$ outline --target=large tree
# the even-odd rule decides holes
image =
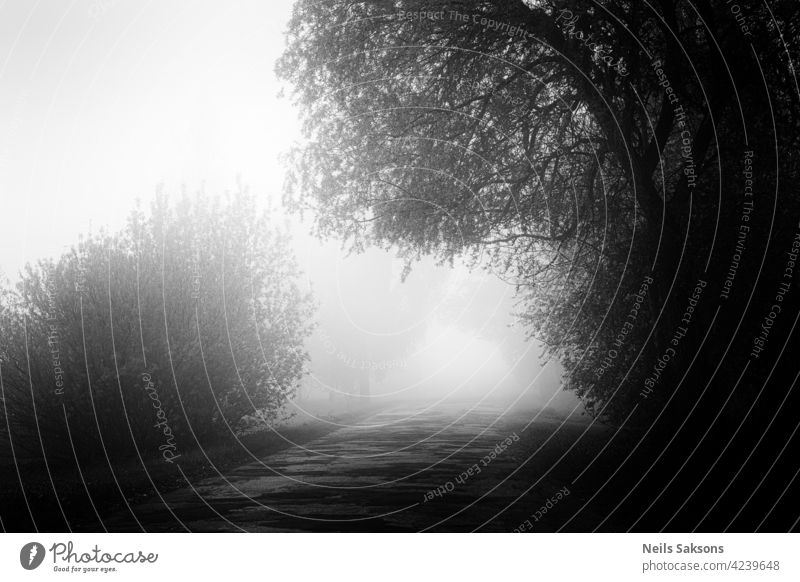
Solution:
[[[294,86],[303,114],[307,141],[292,153],[293,171],[287,183],[288,198],[300,207],[314,209],[320,234],[345,233],[355,244],[398,245],[408,259],[433,252],[445,260],[464,253],[514,278],[524,300],[522,316],[568,367],[567,383],[584,398],[590,410],[620,419],[640,401],[641,382],[669,344],[697,280],[710,281],[715,296],[726,272],[744,202],[741,193],[744,151],[755,151],[760,179],[753,188],[765,201],[750,224],[769,236],[767,246],[790,239],[798,204],[775,178],[778,171],[796,176],[798,132],[797,88],[790,63],[797,55],[798,8],[793,1],[777,1],[733,9],[726,2],[546,0],[487,0],[471,3],[449,0],[402,0],[374,2],[298,0],[290,27],[288,47],[277,71]],[[675,356],[687,364],[702,339],[699,329],[713,318],[711,308],[696,317],[694,332]],[[773,225],[767,200],[781,196],[784,212]],[[673,385],[681,365],[666,369],[661,383]],[[759,265],[755,254],[742,261],[743,272]],[[672,388],[654,392],[653,398],[670,399]],[[609,366],[609,348],[625,329]],[[637,305],[635,325],[626,325],[626,316]],[[783,259],[769,259],[775,270]]]

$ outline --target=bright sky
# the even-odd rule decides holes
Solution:
[[[296,116],[285,99],[279,99],[273,66],[283,47],[283,31],[290,12],[290,0],[220,2],[204,1],[76,0],[72,2],[37,2],[29,0],[11,0],[0,5],[0,255],[0,269],[12,278],[25,262],[59,251],[91,227],[120,224],[137,197],[147,202],[154,195],[156,184],[163,183],[168,191],[179,191],[182,183],[192,192],[204,181],[209,192],[235,187],[237,175],[257,193],[277,195],[283,178],[276,157],[298,136]]]

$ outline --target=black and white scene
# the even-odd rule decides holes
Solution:
[[[0,532],[61,534],[158,532],[455,533],[785,533],[799,530],[800,367],[800,3],[794,0],[257,0],[216,1],[72,0],[0,2]],[[759,563],[766,577],[778,562]]]

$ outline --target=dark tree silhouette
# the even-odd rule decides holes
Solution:
[[[490,0],[478,2],[403,0],[390,2],[298,1],[279,73],[294,86],[308,141],[294,152],[286,196],[299,207],[314,209],[319,233],[344,233],[359,248],[365,244],[398,245],[406,258],[432,253],[445,260],[464,253],[513,278],[524,302],[521,316],[565,363],[568,383],[595,413],[620,421],[642,402],[694,402],[695,395],[675,388],[702,343],[702,329],[714,320],[724,334],[730,322],[708,309],[699,310],[670,365],[656,379],[661,388],[642,395],[646,380],[672,343],[692,295],[716,298],[724,284],[746,200],[742,195],[745,152],[754,152],[759,177],[751,192],[763,201],[748,226],[777,248],[785,248],[795,229],[798,205],[776,173],[796,178],[798,131],[797,87],[790,63],[797,55],[798,8],[795,2],[775,1],[734,11],[725,2],[529,1]],[[745,308],[747,289],[740,284],[727,306]],[[757,268],[762,256],[755,252],[741,262],[742,273]],[[784,212],[773,222],[770,202],[778,196]],[[768,268],[777,273],[784,257],[769,257]],[[660,406],[643,406],[647,414],[659,414]],[[741,414],[733,403],[724,413]]]

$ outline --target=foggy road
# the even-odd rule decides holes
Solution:
[[[585,446],[576,446],[563,463],[556,462],[587,428],[586,422],[564,422],[541,415],[527,430],[523,430],[532,413],[505,414],[499,406],[464,404],[429,405],[424,403],[403,403],[385,409],[302,446],[295,446],[164,496],[167,505],[156,497],[133,509],[148,531],[353,531],[513,531],[557,494],[560,500],[536,523],[530,519],[534,531],[553,531],[580,508],[584,500],[571,483],[587,453]],[[110,531],[137,529],[128,512],[104,523]],[[601,429],[589,429],[592,437],[580,439],[597,448]],[[529,463],[522,463],[550,436],[550,440]],[[528,495],[519,496],[538,480]],[[588,511],[582,511],[582,519],[592,517]]]

